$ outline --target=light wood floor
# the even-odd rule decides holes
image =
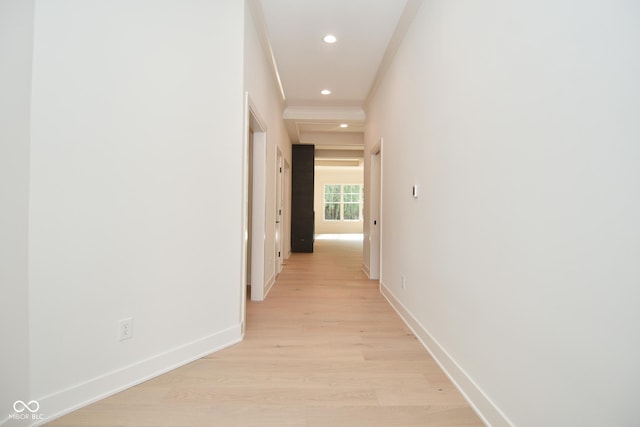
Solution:
[[[361,242],[316,241],[315,254],[292,254],[266,301],[262,303],[248,303],[246,336],[243,342],[72,413],[49,424],[53,426],[135,427],[188,426],[447,426],[484,426],[480,420],[378,291],[378,283],[368,280],[361,270]]]

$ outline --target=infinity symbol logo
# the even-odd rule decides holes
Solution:
[[[39,403],[37,401],[33,400],[26,403],[24,401],[18,400],[14,402],[13,407],[14,411],[18,413],[22,413],[23,411],[27,410],[32,413],[34,413],[38,411],[40,407]]]

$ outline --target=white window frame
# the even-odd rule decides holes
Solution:
[[[329,222],[361,222],[363,218],[364,185],[360,183],[348,184],[325,183],[327,184],[323,184],[323,193],[322,197],[323,209],[323,220]],[[359,186],[358,219],[345,219],[344,212],[345,201],[344,200],[344,186]],[[340,202],[326,202],[326,191],[328,186],[340,186]],[[326,218],[326,204],[339,204],[340,208],[339,214],[341,218],[337,219]],[[346,204],[356,204],[353,202],[346,202]],[[348,194],[354,194],[353,192]]]

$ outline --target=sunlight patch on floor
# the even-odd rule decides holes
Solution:
[[[332,240],[355,241],[363,241],[363,233],[357,234],[315,234],[315,240]]]

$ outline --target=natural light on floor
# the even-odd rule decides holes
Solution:
[[[358,234],[315,234],[315,240],[337,240],[358,241],[363,241],[363,234]]]

